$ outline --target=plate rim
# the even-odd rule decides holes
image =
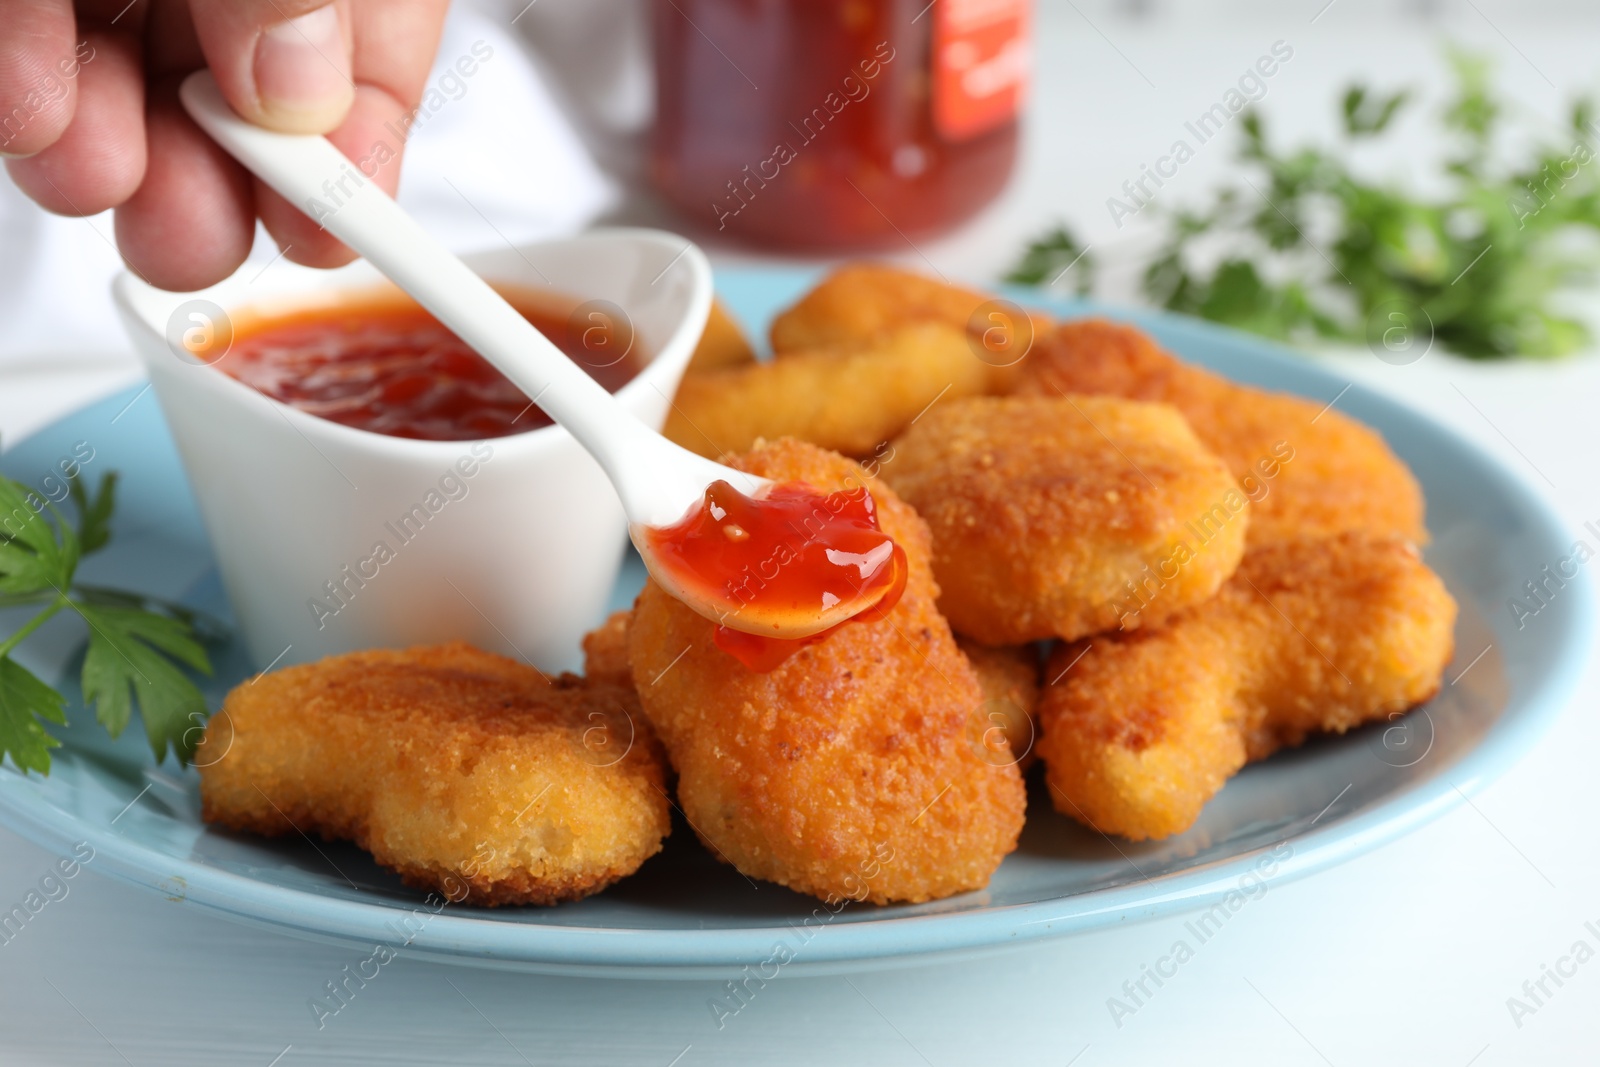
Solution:
[[[1120,921],[1146,921],[1221,899],[1271,846],[1264,845],[1143,883],[1133,882],[1032,902],[998,905],[962,912],[890,917],[818,927],[782,969],[794,973],[814,973],[998,951],[1009,945],[1084,932]],[[144,846],[24,792],[42,781],[5,766],[0,774],[0,823],[46,849],[87,841],[97,850],[93,866],[123,882],[167,894],[173,874],[186,880],[185,900],[231,919],[301,937],[350,945],[396,944],[387,923],[414,910],[379,900],[346,900],[264,882]],[[759,925],[720,930],[625,928],[511,923],[443,910],[402,948],[412,956],[457,964],[586,976],[656,978],[720,975],[769,960],[777,943],[794,941],[797,925]],[[1305,877],[1397,839],[1453,809],[1519,761],[1567,707],[1585,669],[1584,651],[1593,643],[1597,615],[1594,578],[1581,571],[1566,613],[1570,623],[1551,639],[1551,669],[1530,682],[1509,723],[1503,711],[1476,746],[1466,751],[1449,770],[1400,788],[1372,809],[1286,836],[1296,849],[1270,878],[1273,883]],[[1338,389],[1339,376],[1285,346],[1212,323],[1166,312],[1089,301],[1040,299],[1039,294],[1008,287],[1005,297],[1056,313],[1104,315],[1170,336],[1186,335],[1239,348],[1248,359],[1287,364],[1298,373]],[[1446,424],[1358,382],[1346,383],[1364,406],[1395,420],[1421,422],[1494,479],[1498,493],[1545,541],[1558,542],[1566,533],[1558,510],[1504,460]],[[138,391],[136,386],[76,409],[7,447],[7,452],[92,408]]]

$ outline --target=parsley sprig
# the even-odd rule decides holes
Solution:
[[[45,623],[64,610],[77,614],[87,626],[88,644],[80,675],[84,698],[113,737],[120,735],[137,703],[153,753],[159,762],[171,750],[181,762],[189,761],[206,715],[205,699],[183,668],[210,674],[210,662],[197,633],[198,617],[180,606],[153,598],[76,582],[80,559],[105,547],[111,536],[110,522],[115,506],[116,474],[108,472],[91,495],[77,478],[70,483],[76,523],[71,523],[55,506],[18,482],[0,477],[0,607],[39,606],[38,613],[0,642],[0,761],[8,754],[18,768],[49,774],[51,749],[60,745],[43,724],[66,725],[65,697],[14,660],[12,652]]]
[[[1441,346],[1471,358],[1563,356],[1591,343],[1589,325],[1561,311],[1560,292],[1600,282],[1600,126],[1587,99],[1572,104],[1562,133],[1533,148],[1511,142],[1530,125],[1515,118],[1493,91],[1489,62],[1458,51],[1450,56],[1456,87],[1439,118],[1450,147],[1439,168],[1436,195],[1427,196],[1358,176],[1347,161],[1354,151],[1394,133],[1395,121],[1413,105],[1410,91],[1384,93],[1356,84],[1340,100],[1343,136],[1334,146],[1275,147],[1259,113],[1245,112],[1236,170],[1246,184],[1221,188],[1199,206],[1167,210],[1153,203],[1165,226],[1161,243],[1144,265],[1141,287],[1151,303],[1281,339],[1369,340],[1397,310],[1430,327]],[[1062,226],[1034,241],[1007,280],[1033,285],[1054,279],[1083,246]],[[1092,262],[1086,258],[1075,273],[1080,291],[1093,286]]]

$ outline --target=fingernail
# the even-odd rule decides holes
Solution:
[[[337,9],[332,3],[264,30],[258,40],[254,62],[257,96],[264,125],[288,132],[326,132],[338,126],[350,108],[354,94],[349,57],[340,27]]]

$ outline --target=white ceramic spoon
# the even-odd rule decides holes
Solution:
[[[751,495],[771,483],[688,452],[640,422],[459,259],[442,246],[323,136],[278,134],[245,121],[230,108],[209,71],[189,75],[180,88],[181,102],[200,127],[241,164],[371,263],[503,373],[596,458],[615,487],[629,521],[631,536],[653,578],[697,612],[732,627],[773,636],[804,638],[845,620],[865,605],[846,603],[813,619],[789,619],[774,630],[774,619],[729,612],[728,601],[704,599],[655,558],[641,528],[673,525],[702,503],[707,485],[720,479]],[[330,214],[311,206],[338,202]],[[690,245],[685,255],[704,255]]]

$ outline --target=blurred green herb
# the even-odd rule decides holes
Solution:
[[[1096,276],[1096,261],[1087,246],[1081,244],[1067,226],[1061,225],[1029,243],[1020,261],[1006,277],[1007,281],[1025,284],[1039,284],[1054,285],[1074,268],[1073,289],[1078,295],[1085,295],[1092,291]]]
[[[60,743],[44,729],[44,723],[66,724],[64,697],[15,661],[10,654],[51,617],[70,609],[87,623],[89,641],[80,676],[84,698],[114,738],[124,729],[137,702],[153,754],[160,761],[170,749],[187,763],[206,713],[205,700],[183,668],[210,674],[210,663],[195,628],[203,621],[181,607],[147,597],[75,582],[79,559],[106,546],[111,536],[110,522],[115,506],[116,474],[107,473],[91,496],[75,478],[70,491],[78,522],[70,524],[54,505],[18,482],[0,477],[0,607],[39,606],[38,613],[0,642],[0,761],[8,754],[18,768],[48,774],[51,762],[49,750]]]
[[[1594,285],[1600,278],[1600,167],[1594,166],[1600,133],[1590,101],[1578,100],[1567,117],[1569,144],[1545,145],[1513,167],[1494,164],[1506,110],[1493,93],[1487,59],[1463,53],[1450,54],[1456,89],[1440,118],[1451,148],[1442,168],[1443,195],[1428,198],[1356,177],[1345,159],[1356,146],[1385,137],[1412,101],[1409,91],[1382,94],[1356,84],[1342,96],[1343,140],[1335,148],[1276,149],[1258,112],[1241,115],[1243,142],[1237,156],[1245,187],[1220,189],[1204,207],[1164,213],[1165,237],[1143,270],[1143,291],[1157,305],[1283,339],[1319,337],[1348,341],[1368,338],[1369,323],[1381,331],[1396,310],[1408,318],[1425,314],[1440,345],[1467,357],[1561,356],[1592,341],[1587,325],[1558,311],[1551,296],[1563,288]],[[1034,241],[1007,279],[1031,285],[1052,280],[1063,250],[1082,247],[1064,226]]]

